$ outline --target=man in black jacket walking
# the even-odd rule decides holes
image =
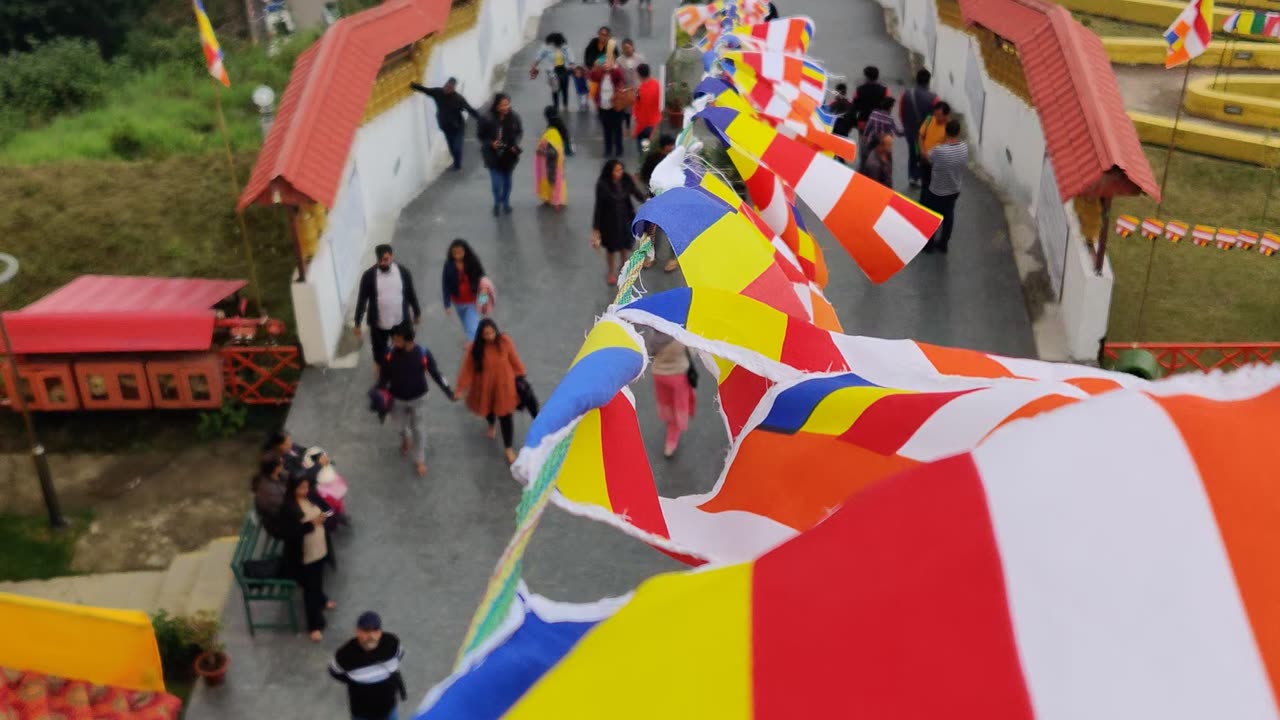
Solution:
[[[395,263],[391,245],[382,244],[375,248],[377,263],[363,274],[360,282],[353,331],[358,338],[361,334],[361,325],[367,315],[371,336],[372,350],[376,368],[385,362],[389,350],[388,346],[391,330],[405,322],[419,323],[421,311],[411,276],[407,270]]]
[[[407,693],[400,671],[400,664],[405,654],[396,635],[383,632],[381,619],[376,612],[366,611],[358,618],[354,637],[337,650],[329,668],[330,676],[347,685],[350,712],[353,720],[396,720],[398,699],[407,701]]]
[[[380,369],[379,387],[386,388],[395,400],[396,412],[403,413],[401,454],[406,456],[412,448],[414,452],[415,469],[419,477],[426,476],[425,451],[425,401],[428,393],[427,374],[431,377],[451,401],[455,399],[454,393],[441,376],[436,360],[430,351],[415,343],[415,333],[412,327],[406,323],[394,329],[394,345]]]
[[[437,123],[445,136],[448,148],[453,161],[450,169],[454,171],[461,170],[462,153],[466,130],[464,112],[478,120],[479,116],[476,110],[471,107],[465,97],[456,91],[456,78],[449,77],[442,87],[433,88],[410,82],[412,88],[431,97],[437,103]]]

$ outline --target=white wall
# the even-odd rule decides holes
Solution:
[[[1096,275],[1072,205],[1062,203],[1055,187],[1042,190],[1046,161],[1046,145],[1036,110],[987,75],[978,45],[970,35],[937,22],[935,0],[878,0],[882,6],[895,12],[898,26],[889,28],[907,48],[922,55],[934,75],[932,89],[965,118],[974,163],[996,184],[1006,200],[1023,207],[1039,222],[1067,223],[1066,233],[1056,232],[1057,243],[1041,238],[1041,244],[1050,267],[1062,273],[1051,280],[1055,289],[1061,288],[1061,314],[1068,349],[1072,360],[1093,360],[1106,330],[1113,279],[1109,262],[1104,263],[1103,274]],[[1065,233],[1069,246],[1064,254],[1061,238]]]
[[[357,131],[334,207],[329,209],[329,221],[303,283],[293,283],[295,318],[305,357],[310,364],[330,364],[343,329],[353,318],[355,297],[361,270],[371,262],[372,247],[389,239],[400,211],[443,171],[449,160],[443,136],[436,125],[434,101],[416,92]],[[532,38],[536,18],[555,0],[482,0],[475,28],[434,46],[422,82],[430,86],[440,86],[448,76],[457,77],[459,89],[473,106],[480,107],[492,94],[496,69]],[[469,138],[464,154],[478,158],[478,148]]]

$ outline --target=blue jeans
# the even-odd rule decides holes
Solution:
[[[512,172],[490,168],[489,171],[491,182],[491,190],[494,200],[495,207],[510,208],[509,200],[512,188]]]
[[[465,334],[469,342],[474,339],[480,322],[480,313],[476,303],[472,303],[464,304],[454,303],[453,306]]]
[[[452,159],[452,167],[455,169],[461,169],[463,150],[465,138],[465,128],[461,128],[453,131],[445,131],[445,136],[447,147]]]
[[[353,715],[351,720],[399,720],[398,712],[398,708],[394,708],[389,714],[381,718],[367,717]]]

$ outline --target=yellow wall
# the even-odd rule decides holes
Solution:
[[[1264,167],[1274,167],[1280,159],[1280,137],[1265,139],[1252,132],[1239,131],[1184,119],[1178,124],[1177,145],[1178,150],[1258,165]],[[1173,118],[1136,111],[1129,111],[1128,115],[1134,123],[1141,140],[1145,143],[1168,146],[1172,136]]]
[[[1146,25],[1163,30],[1169,26],[1185,7],[1187,3],[1171,0],[1057,0],[1058,4],[1072,11]],[[1215,6],[1214,30],[1219,30],[1235,8]],[[1252,0],[1258,4],[1253,7],[1267,7],[1280,11],[1280,3],[1264,4],[1264,0]],[[1246,5],[1246,2],[1237,2],[1236,5]]]
[[[1184,108],[1192,115],[1229,123],[1264,128],[1280,128],[1280,100],[1273,99],[1280,89],[1280,77],[1256,77],[1232,79],[1225,75],[1215,81],[1213,77],[1198,78],[1189,82]]]
[[[1192,63],[1198,67],[1217,67],[1221,60],[1224,67],[1251,69],[1280,69],[1280,44],[1256,42],[1237,41],[1230,44],[1230,53],[1224,58],[1222,51],[1226,44],[1218,41],[1221,45],[1212,47]],[[1124,65],[1164,65],[1167,46],[1162,38],[1102,37],[1102,43],[1113,63]],[[1240,57],[1247,53],[1247,57]]]
[[[151,620],[143,612],[88,607],[0,593],[0,667],[38,672],[65,678],[133,690],[164,691],[163,674]]]

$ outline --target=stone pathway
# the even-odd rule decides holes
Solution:
[[[355,370],[308,370],[288,422],[300,442],[326,446],[353,487],[348,505],[357,525],[337,540],[339,568],[327,578],[327,591],[339,604],[323,643],[315,646],[303,637],[267,631],[250,639],[236,588],[223,615],[232,663],[227,686],[197,690],[189,706],[188,720],[263,717],[346,718],[344,689],[325,675],[330,654],[349,637],[356,615],[375,608],[406,646],[405,677],[410,695],[406,718],[432,684],[445,677],[494,564],[511,533],[519,488],[509,475],[498,445],[484,437],[484,424],[434,392],[430,400],[428,478],[419,480],[398,453],[395,429],[379,425],[366,410],[365,394],[372,379],[367,348]],[[588,329],[614,295],[603,283],[603,260],[588,247],[593,186],[602,164],[602,141],[593,116],[573,113],[570,122],[578,155],[567,164],[571,206],[561,215],[538,208],[527,161],[517,169],[513,215],[495,219],[489,215],[488,178],[470,141],[462,174],[446,174],[403,212],[393,240],[399,260],[415,273],[425,305],[420,335],[453,378],[465,339],[454,316],[444,316],[439,296],[439,271],[449,241],[463,236],[476,248],[499,291],[496,321],[516,342],[535,388],[545,397],[553,390]],[[998,201],[990,191],[971,180],[960,202],[957,229],[950,256],[924,256],[884,286],[873,287],[815,221],[834,279],[827,291],[849,332],[951,344],[1021,356],[1034,354],[1031,330]],[[679,569],[673,561],[612,529],[550,510],[525,561],[525,576],[533,590],[558,600],[587,601],[627,592],[655,573]],[[809,14],[818,22],[814,51],[833,71],[856,77],[864,64],[877,63],[897,90],[908,75],[905,52],[885,35],[880,8],[871,0],[793,0],[780,10]],[[709,382],[699,388],[699,413],[674,460],[661,460],[662,437],[648,380],[633,388],[662,493],[702,492],[713,485],[727,448]],[[651,21],[630,4],[621,10],[573,1],[552,8],[543,16],[537,37],[558,29],[570,38],[577,52],[602,23],[611,25],[617,37],[635,37],[640,51],[656,66],[666,59],[674,0],[657,0]],[[541,132],[546,85],[526,78],[536,43],[513,58],[507,89],[525,123],[527,148]],[[654,268],[644,278],[649,291],[665,289],[679,280]],[[629,144],[628,170],[639,164]],[[517,418],[518,442],[528,417]]]

